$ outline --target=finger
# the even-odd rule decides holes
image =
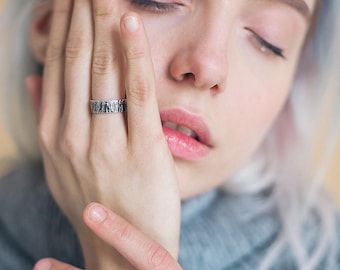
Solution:
[[[135,267],[140,270],[180,270],[181,268],[175,259],[164,248],[141,232],[134,227],[122,218],[101,205],[97,203],[90,203],[84,211],[84,221],[96,234],[98,236],[113,247]]]
[[[69,34],[67,39],[65,57],[66,64],[65,69],[65,113],[64,113],[66,124],[67,125],[73,128],[70,128],[78,134],[68,134],[72,137],[78,137],[79,134],[88,134],[88,129],[90,117],[89,110],[89,105],[91,86],[91,69],[93,41],[93,29],[91,5],[90,0],[75,0],[74,5],[71,24]]]
[[[120,41],[119,24],[120,12],[119,1],[105,0],[93,0],[94,10],[95,35],[92,70],[92,99],[97,100],[106,100],[121,99],[125,97],[125,91],[123,82],[121,69],[122,65],[122,51]],[[122,145],[126,140],[126,129],[123,114],[119,113],[115,115],[94,115],[93,120],[94,139],[98,141],[107,141],[107,137],[114,138],[115,145],[107,145],[107,149],[115,149],[118,145]]]
[[[43,92],[41,104],[41,117],[44,123],[50,126],[53,123],[57,124],[63,110],[64,88],[64,60],[65,44],[70,21],[71,11],[72,11],[73,1],[67,0],[55,0],[53,6],[53,12],[52,16],[50,34],[45,61],[43,85]]]
[[[33,270],[81,270],[68,264],[56,260],[54,259],[46,258],[37,262]]]
[[[157,140],[164,137],[161,127],[161,124],[156,95],[153,67],[148,42],[143,25],[137,14],[133,13],[128,13],[123,16],[121,26],[122,40],[127,64],[126,79],[126,87],[128,103],[128,122],[129,142],[136,146],[141,145],[145,145],[145,137],[150,141]]]
[[[125,95],[123,89],[118,89],[121,85],[121,76],[120,72],[121,56],[121,50],[119,34],[119,27],[120,10],[118,1],[106,0],[93,0],[93,4],[95,29],[95,35],[92,72],[93,81],[92,88],[92,98],[100,100],[113,99],[122,99]]]

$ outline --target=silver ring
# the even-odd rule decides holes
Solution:
[[[105,101],[99,100],[90,100],[90,105],[92,115],[93,114],[103,114],[118,113],[125,112],[127,109],[127,100],[125,99],[121,99],[117,100],[103,100]]]

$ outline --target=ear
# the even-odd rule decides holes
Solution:
[[[37,121],[39,118],[41,104],[42,94],[42,77],[40,76],[33,75],[27,77],[25,82],[28,93],[31,99],[31,100],[35,113]]]
[[[44,1],[37,5],[30,27],[29,32],[29,41],[32,52],[37,62],[41,64],[45,63],[45,58],[48,40],[50,29],[50,23],[51,19],[52,9],[51,1]]]

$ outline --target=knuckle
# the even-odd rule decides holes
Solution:
[[[64,157],[65,157],[69,160],[74,159],[76,151],[75,152],[74,142],[73,144],[74,139],[69,135],[64,135],[62,139],[60,140],[59,144],[60,150]]]
[[[95,170],[102,167],[104,163],[105,164],[109,164],[110,159],[109,155],[108,150],[103,150],[103,147],[95,143],[92,143],[88,151],[88,159],[90,163]]]
[[[62,154],[65,157],[69,160],[76,160],[79,155],[78,156],[77,146],[80,147],[79,142],[77,142],[77,137],[78,137],[76,132],[69,123],[65,125],[61,138],[59,141],[59,147]]]
[[[149,250],[148,263],[152,268],[153,269],[160,269],[164,270],[169,269],[171,265],[173,260],[170,254],[163,248],[157,244],[153,244],[150,248]]]
[[[95,17],[100,18],[104,17],[108,17],[113,14],[113,9],[110,7],[96,7],[94,10]]]
[[[129,224],[126,222],[119,222],[119,223],[114,225],[116,225],[115,234],[116,238],[117,236],[117,240],[122,242],[131,237],[132,231]]]
[[[142,74],[135,76],[128,87],[130,91],[130,101],[134,102],[135,105],[143,105],[148,98],[148,96],[150,85],[148,81],[144,76],[145,75]]]
[[[107,53],[107,50],[103,49],[102,50],[96,51],[94,54],[93,59],[92,70],[93,74],[100,75],[105,75],[109,74],[109,73],[113,67],[114,58],[111,54]]]
[[[58,17],[58,14],[61,15],[63,14],[68,15],[71,10],[71,7],[72,1],[64,0],[54,1],[53,13],[56,13]]]
[[[134,46],[133,46],[126,49],[126,55],[128,59],[133,60],[137,60],[144,59],[146,56],[146,52],[141,48]]]
[[[37,127],[37,137],[41,148],[50,155],[54,152],[55,147],[55,143],[57,139],[54,129],[53,121],[51,121],[50,117],[44,116],[40,119],[40,120]]]
[[[48,150],[52,147],[52,138],[51,133],[49,130],[48,126],[43,123],[38,126],[37,134],[38,138],[40,144],[43,149]]]
[[[61,42],[57,40],[51,40],[49,43],[49,45],[46,54],[46,60],[45,58],[46,64],[52,63],[62,58],[64,54],[64,48],[58,44],[62,43]]]
[[[97,3],[97,4],[94,8],[94,13],[95,17],[99,18],[103,17],[107,17],[111,16],[114,12],[115,9],[114,6],[111,1],[102,1],[104,2]]]
[[[90,41],[85,39],[83,34],[82,36],[80,32],[75,34],[71,34],[72,37],[69,37],[66,43],[66,50],[65,55],[66,59],[72,60],[73,59],[77,59],[82,57],[89,52],[89,51],[91,47],[91,43]]]

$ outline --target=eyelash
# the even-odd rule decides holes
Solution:
[[[259,45],[260,45],[261,51],[266,52],[264,51],[268,50],[275,55],[284,59],[286,59],[283,49],[279,48],[280,47],[275,46],[264,39],[259,35],[255,32],[249,28],[246,27],[244,28],[250,32],[251,32],[252,36]]]
[[[131,0],[131,3],[138,6],[150,11],[157,12],[162,12],[171,11],[175,9],[180,4],[176,3],[162,3],[157,1],[151,0]],[[246,27],[245,29],[251,32],[252,36],[259,45],[260,45],[261,51],[266,52],[264,51],[268,50],[276,56],[286,59],[284,55],[283,49],[279,48],[280,47],[275,46],[264,39],[259,35],[255,32],[249,28]]]
[[[131,3],[138,6],[150,11],[157,12],[162,12],[171,11],[175,9],[180,4],[176,3],[162,3],[157,1],[151,0],[131,0]]]

